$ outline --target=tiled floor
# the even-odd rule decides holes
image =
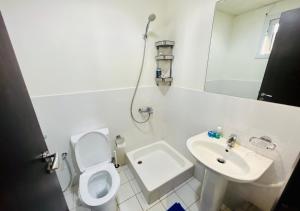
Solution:
[[[119,210],[120,211],[143,211],[147,210],[152,211],[165,211],[176,202],[178,202],[188,211],[199,211],[199,199],[201,183],[197,180],[195,178],[191,178],[187,181],[182,184],[159,199],[151,204],[148,204],[141,191],[141,190],[132,174],[127,166],[123,166],[118,169],[119,175],[120,173],[121,184],[116,198]],[[75,186],[73,192],[69,191],[65,195],[66,200],[71,211],[89,211],[90,209],[79,205],[77,194],[77,189]]]

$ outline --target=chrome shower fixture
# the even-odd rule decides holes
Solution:
[[[148,17],[148,21],[146,27],[145,34],[144,35],[144,39],[147,39],[148,30],[149,28],[150,22],[154,21],[156,19],[156,15],[154,14],[150,14]]]
[[[134,91],[131,101],[130,108],[130,115],[133,121],[137,123],[146,123],[150,118],[153,113],[153,109],[151,107],[141,108],[138,110],[140,114],[146,114],[147,116],[147,118],[146,119],[141,121],[136,119],[133,113],[133,106],[136,94],[139,86],[142,73],[144,68],[144,64],[147,42],[148,34],[147,36],[150,23],[156,19],[156,15],[154,14],[150,14],[148,17],[148,21],[146,26],[145,33],[143,37],[144,41],[144,46],[143,50],[142,59],[140,70],[138,78]]]

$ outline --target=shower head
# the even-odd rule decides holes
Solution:
[[[156,19],[156,15],[154,14],[150,14],[148,18],[149,23],[150,22],[155,20]]]
[[[148,31],[150,23],[150,22],[154,21],[156,19],[156,15],[154,14],[150,14],[148,17],[148,23],[147,23],[145,32],[144,37],[145,41],[147,38]]]

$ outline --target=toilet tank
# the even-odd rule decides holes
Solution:
[[[112,157],[111,144],[108,137],[109,133],[108,127],[102,129],[94,130],[85,132],[71,137],[71,143],[73,147],[75,155],[76,161],[80,171],[83,172],[87,169],[96,165],[106,162],[110,162]]]

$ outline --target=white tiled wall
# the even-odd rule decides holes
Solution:
[[[125,138],[126,144],[126,150],[131,150],[153,142],[160,140],[165,132],[163,122],[163,100],[159,90],[149,87],[140,88],[136,97],[135,106],[135,112],[139,106],[152,106],[154,110],[154,114],[148,124],[138,125],[134,124],[130,118],[129,113],[130,100],[133,92],[133,88],[110,90],[104,90],[100,91],[59,95],[37,97],[33,97],[32,99],[37,116],[43,132],[47,137],[46,142],[50,152],[56,152],[60,154],[63,152],[69,152],[68,160],[73,164],[72,158],[73,154],[70,148],[70,137],[72,135],[96,128],[108,127],[110,131],[110,138],[114,146],[114,137],[119,134]],[[58,175],[62,186],[65,188],[69,180],[69,174],[64,162],[59,170]],[[141,117],[136,112],[137,118]]]

